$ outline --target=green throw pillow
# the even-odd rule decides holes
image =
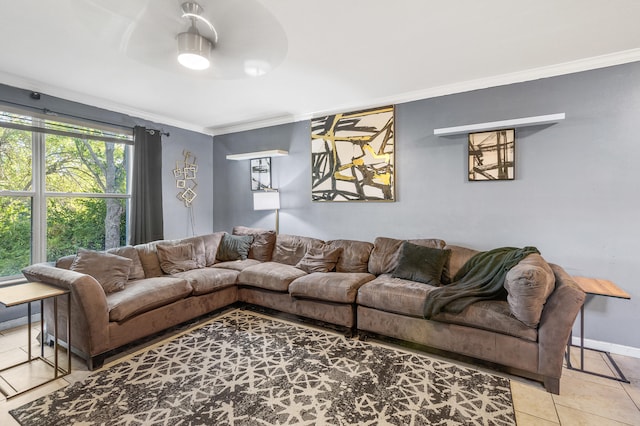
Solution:
[[[221,261],[247,260],[248,256],[249,250],[253,241],[253,235],[239,236],[232,235],[225,233],[219,246],[216,258]]]
[[[424,283],[436,286],[440,286],[442,273],[445,265],[451,253],[449,250],[438,249],[414,244],[404,241],[400,248],[398,265],[392,275],[395,278],[400,278]]]

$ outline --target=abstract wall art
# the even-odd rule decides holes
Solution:
[[[176,161],[176,167],[173,171],[174,178],[176,179],[176,186],[179,190],[177,194],[177,199],[184,203],[185,207],[190,207],[197,196],[195,190],[197,186],[196,180],[198,167],[196,163],[196,158],[190,151],[183,151],[184,161]]]
[[[378,108],[332,115],[313,119],[311,123],[311,143],[312,201],[395,201],[395,173],[394,106],[386,106]]]
[[[468,181],[513,180],[515,175],[514,171],[515,167],[515,133],[514,129],[508,129],[495,131],[475,133],[470,133],[468,143]]]
[[[270,156],[265,158],[258,158],[250,160],[251,181],[251,190],[256,191],[271,188],[271,160]]]

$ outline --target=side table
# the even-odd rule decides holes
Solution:
[[[626,299],[630,299],[630,295],[616,285],[611,281],[586,277],[574,276],[573,279],[584,292],[588,295],[593,295],[617,298]],[[567,347],[566,359],[567,363],[567,368],[593,375],[611,379],[626,383],[631,383],[626,378],[608,351],[593,350],[605,354],[618,375],[619,376],[610,376],[590,371],[584,370],[584,303],[580,312],[580,368],[576,368],[571,364],[570,353],[570,349],[572,341],[572,333],[571,333]]]
[[[27,303],[28,309],[28,353],[27,360],[0,370],[0,391],[9,399],[62,377],[70,373],[71,369],[70,318],[71,295],[70,290],[39,282],[29,282],[0,288],[0,303],[7,307],[14,306]],[[4,379],[3,375],[23,365],[36,361],[41,361],[53,368],[53,377],[48,380],[38,383],[26,389],[18,390]],[[67,295],[67,320],[66,324],[67,338],[67,366],[66,371],[59,366],[58,345],[58,297]],[[44,356],[44,336],[43,311],[44,299],[53,298],[54,310],[54,324],[53,337],[54,359],[53,363]],[[32,352],[32,322],[31,303],[40,301],[41,333],[40,355],[33,357]]]

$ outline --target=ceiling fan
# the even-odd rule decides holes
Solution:
[[[73,0],[81,11],[93,34],[103,43],[107,43],[135,61],[172,73],[186,73],[203,78],[216,79],[236,79],[261,76],[276,68],[286,57],[288,44],[285,32],[276,18],[257,0],[201,0],[197,1],[173,0],[150,0],[142,1],[120,0]],[[192,65],[190,69],[184,68],[185,61]]]

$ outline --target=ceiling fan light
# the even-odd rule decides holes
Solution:
[[[190,69],[197,70],[203,70],[209,68],[210,64],[210,54],[212,47],[212,43],[207,39],[196,32],[184,32],[177,35],[178,47],[178,62],[182,65]]]

